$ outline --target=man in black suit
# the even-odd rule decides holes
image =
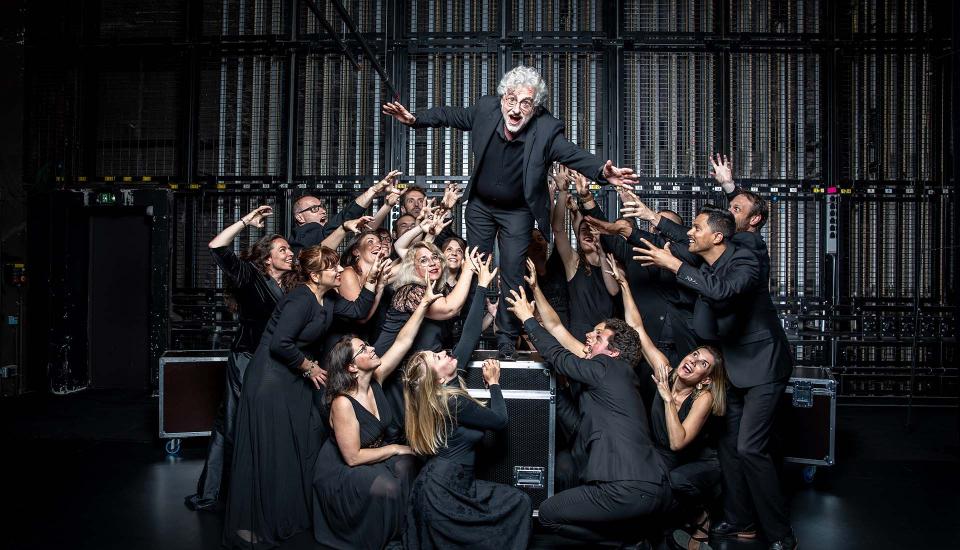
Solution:
[[[632,169],[616,167],[581,149],[567,140],[563,134],[563,124],[542,107],[547,92],[546,84],[534,68],[519,66],[505,74],[498,86],[498,96],[485,96],[469,107],[437,107],[413,114],[398,102],[385,104],[382,112],[413,128],[452,127],[471,132],[471,145],[476,163],[465,192],[468,246],[479,246],[481,252],[492,252],[495,237],[499,239],[501,294],[520,288],[530,236],[535,221],[545,236],[550,239],[547,183],[547,171],[553,162],[560,162],[596,181],[615,184],[634,184],[637,180]],[[501,359],[514,359],[518,329],[513,319],[502,306],[497,313],[498,340]]]
[[[658,266],[674,272],[680,284],[697,293],[692,326],[700,339],[718,341],[724,356],[731,385],[727,397],[726,432],[720,442],[720,457],[724,483],[724,520],[711,531],[716,536],[734,538],[751,538],[755,537],[754,510],[761,530],[774,550],[795,549],[797,541],[790,526],[785,502],[779,487],[777,473],[768,449],[775,410],[792,370],[792,361],[787,340],[770,297],[765,280],[761,279],[761,260],[753,250],[729,242],[735,231],[735,217],[727,210],[705,205],[688,233],[689,251],[703,259],[698,268],[673,256],[669,243],[661,248],[645,241],[636,259],[645,264]]]
[[[560,492],[543,502],[539,509],[539,520],[547,530],[567,537],[589,542],[633,542],[642,530],[642,518],[662,510],[669,504],[671,496],[666,473],[650,437],[646,409],[640,396],[638,379],[634,371],[640,347],[639,334],[621,319],[606,319],[604,327],[588,345],[584,359],[570,353],[533,318],[533,308],[522,288],[519,293],[512,291],[508,302],[546,364],[556,371],[581,385],[579,398],[580,420],[572,454],[580,476],[581,485]]]

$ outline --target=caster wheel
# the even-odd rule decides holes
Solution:
[[[181,440],[178,438],[174,438],[167,441],[165,445],[165,451],[167,455],[171,456],[175,456],[179,455],[181,448]]]
[[[813,483],[816,475],[817,470],[816,466],[811,465],[809,466],[805,466],[802,471],[802,478],[805,484],[809,484]]]

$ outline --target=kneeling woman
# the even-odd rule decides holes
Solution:
[[[326,391],[333,437],[328,438],[320,452],[314,472],[314,534],[317,541],[328,547],[348,549],[357,548],[380,549],[398,534],[406,509],[406,503],[415,470],[415,459],[409,446],[396,444],[402,431],[381,387],[381,383],[400,363],[412,344],[429,307],[440,295],[434,293],[431,285],[427,285],[423,298],[383,358],[378,356],[373,346],[354,336],[340,338],[329,354]]]
[[[489,260],[480,270],[478,288],[463,328],[463,333],[453,353],[424,351],[414,354],[407,364],[404,379],[405,419],[407,440],[415,453],[430,457],[414,484],[411,494],[403,540],[405,549],[424,549],[459,547],[498,549],[526,548],[531,528],[532,505],[529,497],[518,489],[500,484],[474,480],[475,447],[488,429],[501,430],[507,426],[507,412],[499,384],[499,362],[488,359],[483,366],[483,376],[490,392],[489,408],[484,406],[469,396],[457,371],[457,365],[467,366],[479,338],[485,291],[494,274],[488,270]]]

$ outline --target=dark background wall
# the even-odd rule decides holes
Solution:
[[[765,231],[773,263],[770,286],[801,364],[831,365],[846,397],[885,402],[915,397],[935,401],[957,396],[955,341],[957,220],[953,162],[955,8],[948,1],[702,0],[680,3],[663,0],[470,0],[404,1],[350,0],[342,3],[401,98],[412,110],[442,103],[464,105],[494,90],[502,72],[521,62],[539,67],[551,88],[547,108],[565,121],[569,137],[592,152],[640,170],[645,192],[657,206],[670,206],[688,218],[713,195],[706,156],[715,151],[730,153],[740,183],[770,197],[772,217]],[[340,204],[391,167],[432,190],[470,173],[467,136],[455,129],[408,132],[380,116],[378,106],[392,95],[331,1],[318,3],[340,44],[302,0],[148,0],[28,3],[11,24],[24,43],[4,39],[4,62],[25,67],[21,88],[23,127],[23,159],[3,157],[4,188],[25,189],[32,198],[28,266],[31,276],[29,384],[31,389],[70,389],[90,384],[87,364],[84,292],[66,290],[76,278],[56,254],[71,255],[71,222],[46,219],[54,204],[70,203],[82,210],[103,203],[142,208],[150,220],[151,279],[149,361],[167,349],[226,347],[236,326],[223,302],[222,282],[203,247],[220,228],[262,202],[273,204],[278,214],[266,230],[286,232],[291,199],[308,190]],[[62,365],[67,342],[73,355],[68,377],[53,383],[46,376],[48,365]],[[22,190],[19,206],[9,219],[4,205],[4,229],[25,210]],[[237,241],[239,249],[257,236],[252,233]]]

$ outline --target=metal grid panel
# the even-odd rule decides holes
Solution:
[[[227,176],[276,176],[284,174],[285,168],[282,146],[282,132],[286,81],[284,77],[286,60],[279,56],[249,56],[245,57],[225,57],[208,65],[201,71],[199,115],[198,165],[201,175]]]
[[[841,175],[855,180],[888,181],[919,180],[929,181],[936,177],[932,151],[941,144],[934,144],[932,134],[942,114],[932,110],[935,77],[929,54],[898,53],[894,54],[867,54],[846,59],[841,70],[842,86],[846,92],[845,96],[849,102],[842,112],[850,118],[844,121],[845,130],[841,154]]]
[[[409,22],[408,29],[410,33],[418,34],[435,33],[495,33],[499,31],[500,24],[499,9],[500,3],[487,0],[417,0],[408,2]]]
[[[284,0],[203,0],[203,34],[209,36],[253,36],[276,35],[284,34],[285,20]]]
[[[100,0],[100,38],[110,40],[179,39],[184,37],[186,26],[186,3],[181,0],[138,0],[134,2],[127,0]]]
[[[602,10],[604,4],[599,0],[515,0],[512,6],[512,28],[515,33],[525,32],[529,33],[556,32],[603,32]]]
[[[924,342],[916,345],[916,357],[917,365],[915,382],[911,389],[910,367],[914,359],[914,346],[910,339],[906,338],[899,341],[885,340],[845,341],[838,342],[838,358],[840,378],[840,393],[844,395],[873,396],[902,396],[909,395],[935,397],[955,397],[957,388],[956,344],[951,342]]]
[[[730,4],[730,28],[732,32],[749,33],[819,33],[821,22],[824,16],[827,0],[732,0]]]
[[[177,174],[176,158],[178,106],[180,76],[176,70],[147,70],[142,68],[138,71],[113,72],[107,71],[98,74],[98,117],[95,173],[99,176],[163,176]]]
[[[501,75],[497,65],[496,54],[472,53],[445,54],[411,55],[409,63],[409,81],[412,87],[408,109],[412,112],[436,106],[446,105],[467,107],[484,95],[494,94]],[[407,175],[428,176],[441,175],[469,176],[473,163],[469,147],[469,136],[462,131],[450,128],[431,128],[408,133],[408,144]]]
[[[522,64],[536,68],[547,83],[547,97],[544,106],[556,117],[564,122],[566,138],[585,150],[601,156],[604,152],[604,129],[602,125],[603,108],[606,103],[606,88],[599,85],[605,81],[605,68],[599,54],[566,52],[548,53],[514,53],[513,66]]]
[[[764,197],[769,201],[770,217],[762,232],[767,243],[771,262],[769,288],[772,295],[776,298],[782,299],[806,297],[822,297],[821,284],[823,280],[822,263],[822,227],[820,203],[812,197],[780,196],[775,195]]]
[[[386,118],[379,113],[382,101],[381,80],[367,63],[359,73],[342,55],[312,54],[301,59],[297,85],[299,121],[297,144],[298,149],[296,174],[301,175],[378,175],[387,171],[384,166],[384,137]]]
[[[717,31],[716,9],[714,0],[689,0],[682,2],[675,0],[624,0],[622,17],[625,32],[630,33],[636,32],[651,33],[711,33]]]
[[[624,82],[623,131],[624,162],[639,172],[642,177],[664,178],[687,177],[706,177],[709,170],[708,155],[713,152],[717,70],[715,55],[703,53],[670,53],[641,52],[624,54]]]
[[[73,70],[56,67],[28,71],[26,75],[29,98],[26,102],[25,120],[30,121],[26,126],[24,146],[25,155],[24,174],[25,182],[34,178],[41,182],[43,175],[50,176],[59,175],[60,171],[67,174],[77,174],[76,158],[71,165],[65,165],[69,144],[73,141],[74,121],[77,107],[74,103],[77,84],[77,73]]]
[[[362,33],[383,32],[383,22],[388,3],[381,0],[340,0],[344,7],[350,15],[358,31]],[[326,31],[317,18],[307,7],[304,2],[297,2],[299,11],[300,33],[325,35]],[[318,6],[324,13],[326,19],[343,39],[349,35],[349,30],[339,13],[330,1],[317,1]]]
[[[822,149],[820,56],[816,54],[796,54],[751,52],[730,55],[729,85],[731,101],[730,126],[727,130],[734,164],[740,178],[814,180],[822,177]]]
[[[909,0],[903,1],[881,0],[859,0],[851,4],[851,31],[855,33],[877,34],[922,33],[930,32],[934,27],[934,11],[927,0]]]

